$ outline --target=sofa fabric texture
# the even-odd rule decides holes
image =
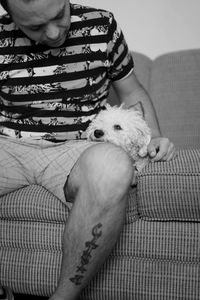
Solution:
[[[200,300],[200,133],[200,49],[165,54],[152,61],[147,56],[137,53],[133,53],[136,73],[139,79],[151,96],[156,109],[163,134],[171,139],[178,149],[176,159],[169,162],[150,163],[138,176],[136,187],[130,189],[129,200],[124,228],[116,245],[108,259],[86,289],[82,292],[81,299],[86,300],[170,300],[182,299],[189,300]],[[19,190],[4,196],[0,200],[0,285],[12,287],[13,292],[45,296],[51,295],[56,287],[60,271],[62,255],[62,234],[70,212],[68,207],[41,186],[34,185],[25,187]],[[116,103],[114,92],[111,91],[111,104]]]

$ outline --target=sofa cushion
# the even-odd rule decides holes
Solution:
[[[95,278],[84,292],[84,300],[108,299],[119,300],[176,300],[180,299],[189,300],[199,300],[199,237],[200,223],[164,222],[151,222],[139,220],[131,224],[126,224],[124,227],[118,243],[112,252],[110,257]]]
[[[150,87],[150,77],[152,65],[152,60],[148,57],[142,54],[135,52],[131,52],[132,54],[133,59],[134,63],[134,68],[135,74],[136,74],[138,79],[145,89],[148,91]],[[117,95],[111,85],[110,93],[109,95],[108,102],[112,105],[118,105],[121,103],[120,102]]]
[[[177,299],[177,291],[180,299],[198,299],[199,291],[199,241],[200,223],[190,222],[158,222],[144,221],[140,219],[124,226],[118,242],[107,261],[87,288],[80,299],[89,300],[111,299],[120,300],[147,299],[150,294],[152,299]],[[0,282],[4,285],[9,285],[15,292],[35,295],[48,296],[52,294],[55,289],[59,276],[62,258],[62,240],[61,238],[64,227],[62,223],[38,222],[22,222],[12,221],[6,225],[7,232],[12,232],[12,239],[16,234],[15,241],[18,237],[19,242],[15,245],[8,241],[11,235],[5,235],[1,237],[2,241],[0,249]]]
[[[138,177],[137,194],[138,213],[142,219],[149,220],[161,220],[166,221],[171,220],[200,222],[200,149],[193,150],[191,149],[187,149],[183,150],[179,150],[176,159],[169,162],[150,163],[142,172]]]
[[[148,57],[143,54],[136,52],[132,52],[132,56],[134,61],[134,70],[137,77],[140,82],[147,91],[149,91],[150,87],[150,82],[151,74],[153,63],[153,61]]]
[[[13,221],[30,222],[45,222],[60,223],[65,224],[69,215],[70,209],[72,204],[68,202],[65,205],[57,198],[47,190],[41,186],[37,185],[31,185],[20,189],[16,191],[3,196],[0,198],[1,204],[0,217],[0,221],[4,220],[7,222]],[[136,187],[130,189],[128,196],[128,200],[129,204],[127,208],[126,219],[126,223],[130,223],[135,221],[138,217],[136,201]],[[16,237],[12,237],[11,240]]]
[[[1,201],[0,219],[11,220],[31,221],[35,221],[40,222],[40,221],[57,222],[65,222],[69,214],[69,209],[67,205],[65,205],[57,198],[43,187],[38,185],[30,185],[8,194],[1,197],[0,201]]]
[[[196,50],[180,51],[181,52],[170,53],[163,55],[154,60],[151,73],[149,92],[155,107],[163,135],[169,137],[178,148],[194,148],[200,146],[200,133],[199,135],[200,122],[200,50]]]

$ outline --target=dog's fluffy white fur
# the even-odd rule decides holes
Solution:
[[[132,108],[127,109],[123,108],[123,105],[119,106],[111,106],[107,104],[106,109],[101,111],[92,121],[89,126],[86,132],[87,138],[92,141],[110,142],[117,145],[122,147],[129,155],[132,159],[137,169],[140,170],[147,164],[147,160],[140,158],[147,156],[147,146],[151,139],[151,134],[150,129],[143,117],[141,112]],[[140,152],[140,156],[138,155]]]

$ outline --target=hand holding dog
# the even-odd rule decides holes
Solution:
[[[147,148],[148,150],[148,152],[152,162],[161,161],[168,161],[172,159],[176,156],[176,152],[174,144],[167,138],[163,137],[155,137],[157,138],[152,138]]]

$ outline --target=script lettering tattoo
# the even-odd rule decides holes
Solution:
[[[70,282],[71,281],[76,285],[81,285],[82,281],[82,279],[85,277],[81,274],[83,274],[87,271],[86,266],[87,265],[89,264],[90,260],[92,257],[91,252],[99,246],[96,244],[97,240],[101,237],[102,233],[103,232],[99,229],[103,226],[101,225],[103,224],[99,223],[93,227],[92,232],[93,239],[90,241],[85,242],[86,249],[84,250],[82,255],[81,257],[81,261],[79,266],[77,266],[76,273],[76,275],[72,278],[70,278]]]

